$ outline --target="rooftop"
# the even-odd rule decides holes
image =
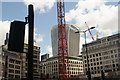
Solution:
[[[58,58],[56,55],[55,57],[51,57],[47,59],[42,61],[43,62],[51,61],[59,59]],[[79,57],[71,56],[69,56],[69,59],[72,60],[78,60],[82,61],[83,60]]]

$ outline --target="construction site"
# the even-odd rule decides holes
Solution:
[[[73,24],[68,24],[66,23],[65,14],[65,4],[64,0],[58,0],[56,1],[57,17],[57,25],[51,27],[51,34],[52,54],[54,55],[50,56],[48,52],[42,55],[41,54],[41,46],[38,45],[35,40],[34,31],[35,31],[34,26],[34,5],[29,3],[28,8],[28,15],[29,16],[25,17],[25,21],[15,21],[11,22],[10,27],[10,33],[6,33],[6,38],[4,42],[4,45],[0,46],[0,79],[3,80],[110,80],[108,79],[116,80],[120,80],[120,33],[118,33],[100,38],[97,32],[96,36],[96,40],[94,37],[95,37],[92,33],[92,29],[96,28],[96,26],[89,27],[89,23],[88,25],[87,22],[84,22],[86,28],[87,29],[83,31],[79,29],[79,27]],[[28,39],[25,43],[24,41],[25,33],[25,25],[28,24]],[[80,43],[81,38],[81,34],[83,34],[84,40],[83,39],[83,44]],[[89,33],[89,35],[91,39],[91,41],[87,42],[87,39]],[[82,44],[82,48],[80,52],[80,49]]]

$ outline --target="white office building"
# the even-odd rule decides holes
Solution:
[[[80,35],[75,33],[75,32],[79,30],[77,26],[69,24],[66,24],[66,36],[68,43],[68,55],[71,56],[78,56],[80,51],[79,52],[79,48],[80,42],[79,44],[80,40]],[[58,26],[53,26],[51,30],[51,34],[52,46],[53,56],[57,56],[58,52]]]
[[[114,80],[118,80],[116,79],[120,78],[119,75],[120,77],[120,33],[117,34],[105,37],[98,39],[95,41],[88,43],[87,44],[87,49],[88,59],[91,75],[93,77],[99,77],[97,78],[101,77],[101,71],[103,71],[105,75],[106,79],[107,77],[112,78],[114,78]],[[87,68],[87,64],[86,49],[85,45],[83,45],[82,52],[83,59],[84,69],[85,74],[88,69]]]
[[[58,77],[58,57],[51,57],[47,59],[46,59],[42,61],[41,60],[40,66],[41,78],[48,78],[55,79],[56,80]],[[70,56],[69,59],[69,71],[68,69],[69,73],[69,77],[71,78],[79,78],[82,74],[83,76],[83,64],[82,57],[76,57]],[[76,79],[72,79],[74,80]]]

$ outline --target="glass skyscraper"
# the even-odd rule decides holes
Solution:
[[[68,43],[68,55],[71,56],[78,56],[80,51],[79,52],[80,45],[79,47],[80,43],[80,34],[76,34],[75,32],[79,30],[77,26],[70,24],[66,24],[66,36]],[[56,25],[57,26],[53,26],[51,30],[51,34],[52,48],[53,56],[57,56],[58,54],[58,26]]]

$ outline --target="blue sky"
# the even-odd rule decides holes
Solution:
[[[112,31],[111,30],[114,27],[118,28],[117,27],[119,26],[115,26],[119,24],[113,22],[113,24],[107,25],[107,24],[111,23],[112,19],[118,20],[116,18],[118,17],[116,15],[117,11],[117,7],[114,5],[117,5],[117,2],[112,2],[102,3],[102,0],[99,4],[99,2],[90,2],[90,0],[81,0],[81,2],[65,2],[65,7],[67,18],[66,20],[68,24],[75,24],[79,26],[85,26],[83,22],[86,21],[88,22],[89,26],[94,26],[97,28],[94,30],[92,30],[92,32],[95,38],[96,31],[97,33],[98,29],[100,33],[99,33],[101,37],[103,36],[107,36],[107,34],[112,34],[117,32],[117,29],[116,29]],[[37,36],[39,40],[39,43],[38,43],[41,48],[41,54],[47,53],[51,53],[51,44],[50,33],[51,27],[57,24],[57,7],[55,2],[54,4],[50,9],[45,11],[46,12],[42,12],[41,8],[37,7],[35,11],[35,33],[39,36]],[[2,9],[0,13],[0,16],[2,12],[2,22],[9,21],[17,20],[24,21],[24,18],[27,17],[27,13],[28,15],[26,4],[29,4],[26,2],[2,2]],[[104,15],[104,14],[106,15],[107,14],[112,17],[113,18],[108,18],[109,20],[106,19]],[[82,35],[81,40],[81,46],[84,42],[84,38]],[[91,40],[89,34],[88,35],[88,42],[92,41]],[[83,30],[87,28],[88,27],[80,27],[81,30]],[[87,13],[83,11],[86,9],[90,12]],[[99,17],[102,19],[97,21],[98,17]],[[110,11],[111,9],[111,11],[110,15],[108,14]],[[95,5],[93,6],[89,5],[91,4]],[[46,5],[44,9],[46,9],[48,6],[46,8]],[[36,6],[36,3],[33,4]],[[24,0],[22,1],[26,1],[28,0]],[[96,11],[93,9],[97,9]],[[93,20],[93,21],[90,20],[94,19]],[[104,30],[105,28],[106,30],[106,31]],[[102,21],[105,20],[104,22]],[[108,27],[103,27],[106,26]],[[96,0],[92,0],[94,1]],[[85,2],[85,6],[84,4]],[[100,21],[100,25],[99,23]],[[111,29],[109,29],[110,27]],[[83,13],[84,12],[84,15]],[[95,13],[97,14],[94,14]],[[112,15],[114,16],[111,16]]]
[[[46,51],[46,47],[49,45],[51,46],[50,31],[52,26],[56,25],[57,23],[57,16],[56,12],[57,14],[56,3],[51,10],[50,10],[46,13],[40,13],[39,11],[35,11],[35,25],[36,33],[41,34],[43,37],[43,41],[38,44],[41,46],[41,51],[42,55],[44,53],[50,53]],[[10,21],[17,20],[24,21],[24,17],[28,16],[26,15],[28,14],[26,5],[22,2],[3,2],[2,5],[2,21]],[[73,8],[75,7],[76,3],[77,2],[72,3],[68,2],[64,4],[66,4],[66,6],[70,6],[66,8],[66,11],[68,11]]]

